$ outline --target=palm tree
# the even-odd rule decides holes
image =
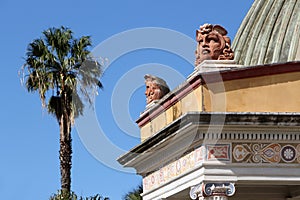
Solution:
[[[63,27],[59,28],[50,28],[44,31],[42,37],[33,41],[28,45],[25,63],[23,67],[23,75],[25,79],[25,86],[29,92],[38,92],[43,107],[47,107],[49,113],[54,115],[58,122],[60,130],[60,149],[59,153],[61,180],[61,190],[70,193],[71,189],[71,168],[72,164],[71,127],[75,117],[83,114],[84,102],[93,103],[93,91],[97,91],[97,87],[103,87],[99,79],[102,73],[102,65],[91,56],[88,49],[91,45],[91,40],[89,36],[84,36],[78,39],[73,38],[73,33],[70,29]],[[82,99],[80,93],[84,95]],[[45,101],[49,98],[48,102]]]
[[[123,198],[123,200],[142,200],[142,199],[141,195],[143,191],[143,188],[141,184],[135,189],[134,189],[126,194]]]

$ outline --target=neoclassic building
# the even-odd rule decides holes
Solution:
[[[195,70],[186,80],[176,88],[165,95],[147,105],[146,109],[140,116],[137,123],[140,128],[141,143],[117,159],[125,167],[133,167],[139,175],[143,176],[143,200],[175,200],[179,199],[226,200],[288,200],[300,199],[300,0],[255,0],[247,15],[241,25],[231,47],[234,53],[234,59],[231,59],[231,51],[225,30],[220,26],[204,25],[197,32],[196,39],[198,43]],[[227,50],[221,52],[222,56],[215,59],[207,59],[203,58],[212,51],[205,48],[205,42],[211,38],[210,33],[215,31],[215,41],[219,41],[224,39]]]

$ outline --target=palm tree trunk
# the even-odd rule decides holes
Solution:
[[[71,126],[71,122],[70,118],[66,112],[63,112],[63,113],[59,122],[60,130],[60,153],[59,151],[60,159],[60,163],[61,183],[61,190],[69,193],[71,192],[71,172],[72,160],[71,162],[72,156],[72,151]]]

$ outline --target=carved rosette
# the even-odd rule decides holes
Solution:
[[[190,194],[190,198],[194,200],[227,200],[229,196],[230,197],[233,196],[235,192],[235,188],[234,183],[224,182],[226,183],[202,183],[198,185],[191,187]]]

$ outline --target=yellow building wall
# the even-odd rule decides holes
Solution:
[[[141,141],[143,141],[153,135],[172,122],[177,119],[181,116],[188,112],[197,111],[201,111],[202,109],[202,96],[201,87],[199,87],[192,91],[180,100],[176,102],[176,103],[154,118],[149,121],[151,122],[149,122],[140,129],[141,135]]]
[[[230,112],[300,112],[300,72],[295,73],[291,73],[243,79],[227,81],[225,81],[222,86],[220,83],[209,84],[204,86],[204,105],[205,111],[212,112],[219,112],[223,111]]]
[[[189,112],[197,111],[216,112],[300,112],[300,72],[289,73],[251,78],[233,80],[216,83],[201,85],[182,98],[158,115],[150,119],[148,123],[141,127],[141,142],[152,136],[181,116]]]

